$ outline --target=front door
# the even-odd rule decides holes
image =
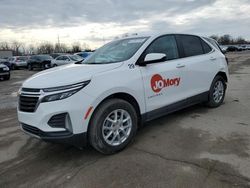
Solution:
[[[154,111],[152,110],[158,109],[182,100],[186,98],[185,88],[187,87],[185,66],[182,59],[179,59],[179,55],[176,41],[174,35],[167,35],[158,38],[152,43],[150,45],[146,50],[143,56],[145,56],[150,53],[163,53],[167,55],[167,60],[163,62],[157,63],[152,63],[140,68],[143,79],[144,84],[146,105],[147,112]]]

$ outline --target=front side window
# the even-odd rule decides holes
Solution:
[[[137,38],[133,38],[123,39],[111,42],[98,49],[90,58],[87,59],[82,63],[87,64],[104,64],[120,62],[125,61],[131,58],[137,51],[145,42],[148,38],[146,37],[139,37]]]
[[[161,53],[166,54],[167,61],[168,60],[170,60],[179,58],[178,50],[176,42],[175,37],[171,35],[167,35],[156,39],[147,49],[145,54],[154,53]]]
[[[178,37],[182,44],[184,52],[184,56],[187,57],[199,55],[203,54],[203,48],[201,43],[201,39],[200,38],[196,36],[186,35],[182,35],[178,36]]]

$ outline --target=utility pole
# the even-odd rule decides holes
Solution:
[[[60,52],[60,40],[59,33],[57,39],[58,37],[58,52]]]

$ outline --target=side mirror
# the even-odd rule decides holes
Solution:
[[[151,53],[147,54],[145,58],[143,63],[141,64],[145,66],[147,64],[156,63],[166,61],[166,56],[167,58],[166,54],[162,53]]]

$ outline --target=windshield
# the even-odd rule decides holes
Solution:
[[[136,38],[124,39],[116,41],[111,42],[107,44],[100,48],[87,59],[82,63],[86,64],[103,64],[120,62],[125,61],[131,58],[136,52],[144,43],[148,38],[144,37],[139,37],[141,38]]]
[[[83,58],[78,55],[73,55],[69,56],[70,59],[74,61],[79,61],[83,59]]]
[[[48,60],[53,59],[51,56],[47,55],[41,55],[37,57],[41,60]]]

